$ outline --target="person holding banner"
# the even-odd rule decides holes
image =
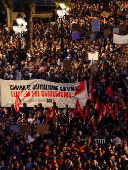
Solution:
[[[71,169],[76,170],[101,169],[106,170],[110,169],[115,170],[125,169],[126,158],[128,157],[128,143],[128,125],[128,69],[126,48],[127,44],[128,27],[128,23],[124,14],[125,11],[121,11],[121,6],[119,7],[120,13],[117,14],[117,18],[118,28],[115,29],[114,13],[115,5],[111,2],[107,12],[103,10],[102,0],[95,3],[91,1],[75,1],[71,6],[69,16],[64,18],[63,33],[64,47],[61,51],[60,42],[60,37],[61,33],[60,28],[61,24],[58,17],[54,22],[45,23],[42,18],[33,23],[33,37],[31,50],[25,51],[25,44],[21,44],[23,58],[20,66],[18,65],[17,42],[17,37],[13,33],[13,42],[10,43],[10,36],[7,30],[7,23],[0,24],[0,82],[1,90],[0,97],[1,101],[0,116],[0,168],[15,169],[28,169],[32,170],[45,169]],[[13,106],[16,100],[16,107]]]

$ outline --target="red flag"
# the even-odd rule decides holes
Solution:
[[[109,94],[110,97],[113,97],[113,93],[111,89],[112,83],[111,83],[109,87],[107,86],[106,94]]]
[[[21,101],[18,95],[16,95],[15,104],[15,110],[18,114],[19,110],[19,106],[21,103]]]
[[[93,97],[93,90],[92,85],[90,80],[89,83],[89,92],[88,99],[92,102],[94,102]]]
[[[110,114],[111,106],[110,101],[108,99],[108,110]]]
[[[102,118],[106,116],[106,107],[102,102]]]
[[[91,122],[91,119],[89,115],[87,103],[85,106],[85,114],[83,116],[85,120],[87,116],[88,117],[90,122]]]
[[[47,125],[48,123],[50,118],[54,119],[55,115],[55,109],[53,105],[52,109],[50,108],[48,108],[47,113]]]
[[[82,109],[80,105],[78,98],[77,100],[76,107],[75,114],[80,113],[80,115],[83,119],[84,116],[83,115]]]
[[[111,109],[111,116],[114,121],[115,119],[114,114],[112,108]]]
[[[106,118],[107,118],[109,113],[109,109],[106,103]]]
[[[113,120],[115,120],[114,114],[112,109],[110,101],[108,101],[108,105],[109,111]]]
[[[51,108],[48,108],[47,113],[47,117],[46,122],[48,125],[49,121]]]
[[[88,111],[88,107],[86,103],[85,107],[85,111],[84,118],[88,117],[89,115]]]
[[[127,122],[127,116],[125,119],[125,125]]]
[[[97,119],[97,122],[100,122],[103,116],[102,117],[102,113],[103,111],[101,106],[101,109]]]
[[[55,114],[55,109],[54,104],[52,108],[52,113],[51,118],[53,118],[54,120]]]
[[[115,100],[115,119],[116,119],[118,112],[117,100],[116,102]]]
[[[99,100],[97,96],[96,101],[94,108],[95,110],[100,111],[100,109]]]
[[[74,116],[74,112],[70,107],[69,110],[69,123],[71,119],[72,120],[73,119],[75,115]]]
[[[79,84],[78,88],[75,92],[74,96],[75,96],[84,91],[85,89],[85,81],[81,81]]]
[[[101,125],[100,130],[102,130],[102,126]]]

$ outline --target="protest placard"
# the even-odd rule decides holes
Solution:
[[[81,38],[80,37],[79,32],[73,32],[72,35],[72,40],[76,40]]]
[[[110,35],[111,34],[111,30],[112,29],[108,28],[104,30],[104,35]]]
[[[10,128],[10,130],[14,131],[12,132],[15,133],[19,133],[19,125],[11,125]]]
[[[119,16],[126,16],[127,15],[127,11],[122,11],[118,10],[117,13]]]
[[[113,30],[113,36],[115,34],[119,34],[119,27],[114,27]]]
[[[92,19],[92,32],[96,32],[100,31],[100,19]]]
[[[26,135],[31,135],[31,125],[19,125],[19,134],[21,135],[28,134]]]
[[[88,60],[89,60],[93,61],[91,60],[95,61],[99,59],[98,58],[99,53],[97,52],[95,52],[91,53],[93,52],[88,52]]]
[[[49,134],[49,125],[47,124],[38,124],[37,127],[37,133],[40,134]]]
[[[120,35],[114,34],[113,39],[113,43],[118,44],[124,44],[128,43],[128,35]]]
[[[103,11],[100,15],[105,18],[108,18],[110,15],[110,13],[105,11]]]
[[[71,60],[65,60],[64,63],[64,70],[67,71],[71,71]]]

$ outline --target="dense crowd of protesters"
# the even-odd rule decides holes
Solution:
[[[54,103],[55,113],[55,118],[49,120],[49,133],[43,136],[36,133],[37,124],[46,123],[47,119],[47,109],[40,104],[36,105],[32,108],[28,108],[25,103],[18,114],[15,112],[14,105],[10,108],[0,108],[0,117],[10,118],[8,122],[21,124],[31,124],[32,128],[32,135],[21,135],[12,131],[7,123],[0,123],[0,169],[15,170],[37,170],[41,169],[46,170],[96,170],[100,169],[105,170],[123,170],[128,169],[128,123],[127,119],[128,115],[128,108],[127,104],[128,100],[128,75],[127,54],[125,54],[123,48],[124,46],[113,44],[113,34],[112,30],[116,26],[120,27],[125,26],[126,28],[123,34],[128,34],[128,21],[125,16],[116,15],[116,24],[115,21],[115,6],[114,1],[110,1],[109,7],[110,17],[104,18],[100,15],[103,11],[103,3],[93,4],[91,0],[86,3],[79,3],[76,1],[72,6],[68,16],[63,19],[63,40],[64,45],[62,48],[60,39],[61,35],[61,24],[58,17],[56,21],[45,24],[40,20],[33,25],[33,40],[31,50],[25,52],[25,42],[22,40],[20,57],[18,51],[18,41],[16,35],[8,30],[7,24],[0,24],[0,78],[7,80],[18,80],[43,79],[48,81],[68,83],[79,82],[84,80],[92,82],[93,90],[94,103],[87,101],[91,121],[87,117],[85,121],[78,115],[69,122],[69,109],[66,105],[65,109],[57,108],[57,103]],[[107,103],[109,99],[113,108],[116,100],[118,105],[118,114],[116,120],[113,120],[110,114],[99,122],[97,120],[99,112],[94,110],[94,104],[98,96],[100,105]],[[90,70],[91,65],[88,59],[88,52],[94,52],[99,51],[99,59],[96,63],[97,65],[97,71],[93,72]],[[91,22],[93,17],[100,18],[100,31],[92,33]],[[76,40],[72,40],[72,31],[74,23],[79,25],[75,31],[79,31],[81,39]],[[71,72],[66,72],[64,68],[64,61],[69,59],[71,62]],[[113,97],[109,97],[106,93],[106,87],[112,85]],[[94,139],[98,136],[101,136],[105,139],[105,143],[96,143]],[[111,30],[111,34],[105,36],[104,31],[108,26]],[[126,3],[120,1],[117,8],[122,9]],[[111,140],[112,135],[114,139],[119,138],[119,142]],[[93,123],[93,119],[96,122],[95,129]],[[93,33],[95,39],[90,39]],[[124,10],[127,11],[126,5]],[[125,60],[122,62],[122,57]]]

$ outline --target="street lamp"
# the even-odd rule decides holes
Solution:
[[[68,14],[67,12],[69,9],[70,8],[66,8],[65,4],[59,4],[59,5],[57,9],[57,13],[61,21],[61,50],[62,50],[64,45],[63,42],[63,22],[64,16]]]
[[[28,23],[24,21],[26,20],[24,20],[22,15],[19,13],[16,18],[16,20],[13,24],[13,30],[17,36],[18,38],[18,47],[19,59],[19,63],[21,63],[21,38],[26,31],[27,33],[27,27],[26,29],[27,24]]]

